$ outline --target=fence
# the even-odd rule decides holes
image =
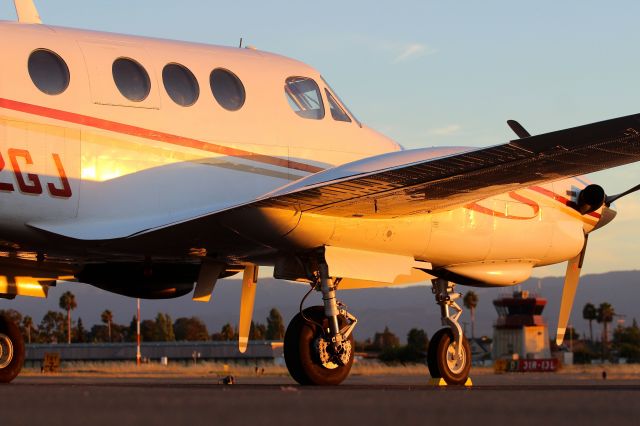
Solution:
[[[282,356],[282,341],[260,341],[250,342],[247,351],[243,354],[238,351],[238,345],[236,341],[212,342],[156,342],[142,343],[141,348],[142,358],[149,360],[159,360],[165,357],[171,360],[178,361],[193,360],[195,356],[199,360],[230,361],[272,361]],[[111,343],[81,344],[26,344],[26,362],[30,364],[42,362],[46,353],[59,353],[61,362],[70,361],[136,361],[136,343]]]

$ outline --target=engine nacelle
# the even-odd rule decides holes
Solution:
[[[445,273],[438,274],[438,271],[434,271],[434,275],[438,275],[457,283],[478,287],[509,286],[520,283],[528,279],[531,275],[534,264],[534,260],[521,259],[523,260],[507,260],[474,262],[470,263],[446,266],[445,270],[456,275],[452,276]]]
[[[147,299],[168,299],[182,296],[192,291],[199,272],[200,264],[181,264],[161,263],[151,264],[127,262],[116,262],[114,263],[87,264],[80,273],[76,274],[76,278],[81,282],[89,284],[104,290],[129,297]]]
[[[582,215],[590,213],[597,210],[604,205],[606,196],[604,190],[600,185],[590,184],[579,193],[576,208]]]

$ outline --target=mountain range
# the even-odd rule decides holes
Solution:
[[[385,288],[339,291],[338,296],[360,320],[355,331],[357,339],[364,340],[387,327],[404,341],[409,330],[414,327],[425,329],[430,337],[441,326],[438,309],[429,285],[416,285],[399,288]],[[73,319],[82,318],[85,328],[100,322],[100,314],[106,309],[112,310],[115,323],[129,324],[136,312],[136,300],[106,292],[88,285],[73,283],[63,283],[50,290],[48,299],[17,298],[12,301],[0,300],[0,309],[16,309],[24,315],[31,315],[37,324],[48,310],[59,310],[59,295],[68,290],[75,294],[78,307],[72,313]],[[579,333],[588,333],[588,323],[582,319],[582,309],[587,301],[597,306],[604,301],[612,304],[617,314],[622,315],[615,319],[630,324],[633,318],[640,318],[640,271],[633,270],[582,276],[571,319],[571,323]],[[227,322],[237,325],[240,295],[240,279],[225,279],[218,281],[210,303],[196,303],[191,300],[190,295],[170,300],[142,300],[141,305],[142,319],[152,319],[160,312],[168,313],[172,318],[198,316],[207,324],[210,333],[217,331]],[[548,303],[543,313],[550,326],[550,336],[554,336],[562,289],[563,277],[550,277],[539,279],[531,279],[516,287],[498,288],[473,288],[458,286],[456,290],[463,293],[471,289],[480,297],[476,313],[475,336],[492,335],[492,326],[498,316],[491,302],[498,297],[512,294],[513,290],[527,290],[547,299]],[[298,310],[299,304],[309,286],[268,278],[262,278],[258,284],[255,306],[254,319],[258,322],[264,322],[269,310],[274,307],[281,311],[286,324]],[[320,294],[311,294],[304,305],[322,304]],[[470,315],[466,309],[461,319],[470,335]],[[594,323],[594,337],[599,337],[600,327]]]

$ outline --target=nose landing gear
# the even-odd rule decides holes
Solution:
[[[440,306],[442,325],[448,326],[436,332],[429,343],[427,355],[427,363],[430,374],[433,378],[443,378],[448,385],[464,385],[468,378],[471,365],[471,353],[469,344],[463,333],[458,321],[463,309],[455,302],[462,294],[453,292],[455,284],[439,278],[433,281],[432,291],[435,295],[436,303]],[[456,311],[452,316],[450,313],[450,308]]]

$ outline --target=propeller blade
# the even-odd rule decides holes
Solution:
[[[211,262],[204,260],[201,266],[192,298],[197,302],[201,302],[205,303],[209,302],[217,281],[220,275],[225,269],[224,264]]]
[[[514,131],[519,138],[526,138],[531,136],[529,132],[518,122],[514,120],[507,120],[507,123],[510,128]]]
[[[581,269],[583,264],[584,258],[586,251],[588,239],[588,233],[585,237],[583,248],[579,254],[568,261],[561,302],[557,329],[556,342],[557,345],[561,345],[564,340],[566,329],[570,316],[576,292],[579,282]]]
[[[239,335],[238,346],[240,352],[245,354],[248,344],[249,336],[254,307],[255,295],[257,285],[258,269],[258,265],[250,264],[245,266],[242,284],[240,310],[238,332]]]
[[[605,199],[605,205],[608,207],[615,201],[620,198],[627,195],[637,191],[640,190],[640,185],[636,185],[628,190],[623,192],[619,194],[608,196]]]

